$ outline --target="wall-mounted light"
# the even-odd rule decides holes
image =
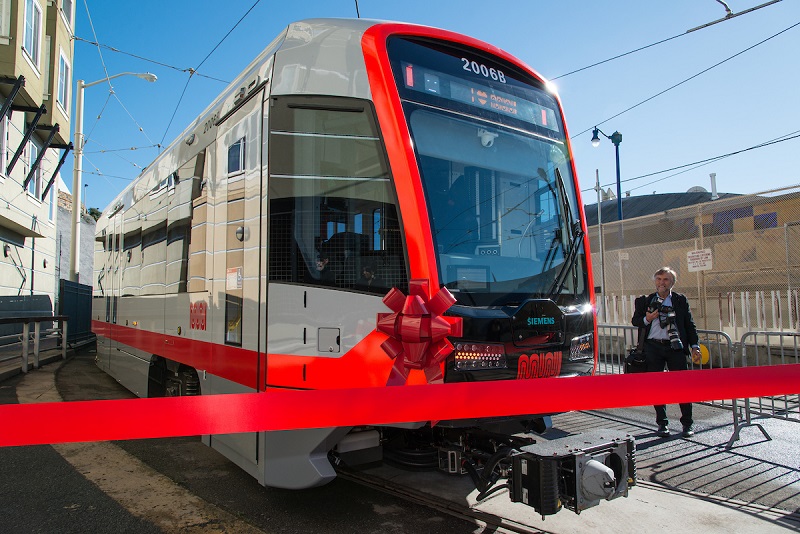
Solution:
[[[47,259],[43,259],[43,268],[46,269],[47,267]]]
[[[6,243],[3,245],[3,249],[4,257],[8,257],[10,253],[10,245]]]
[[[132,255],[132,251],[129,249],[127,252],[127,261],[130,262],[131,260]]]

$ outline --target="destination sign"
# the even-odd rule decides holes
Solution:
[[[407,89],[437,96],[484,110],[502,114],[559,133],[559,126],[555,110],[509,92],[497,90],[489,86],[409,63],[401,62],[404,84]]]

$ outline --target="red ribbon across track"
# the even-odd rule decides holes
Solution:
[[[800,363],[777,366],[623,375],[468,383],[436,384],[393,387],[306,391],[270,390],[260,393],[165,398],[0,405],[0,446],[9,446],[132,439],[345,426],[376,425],[418,421],[434,421],[584,410],[595,410],[657,404],[794,394],[800,390]]]

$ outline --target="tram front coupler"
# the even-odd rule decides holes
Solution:
[[[596,431],[549,441],[541,441],[524,447],[511,457],[512,465],[509,480],[509,492],[512,502],[521,502],[532,507],[543,516],[554,514],[563,507],[577,513],[597,505],[603,500],[612,500],[619,497],[627,497],[629,488],[636,484],[635,443],[633,436],[613,437],[608,433]]]
[[[565,508],[577,514],[606,500],[627,497],[629,488],[636,482],[635,441],[632,435],[617,436],[610,432],[596,431],[552,440],[540,439],[526,446],[502,448],[479,464],[453,450],[440,450],[440,469],[456,474],[465,472],[470,475],[479,492],[477,497],[479,501],[498,491],[507,488],[512,502],[520,502],[533,508],[544,517]],[[500,483],[505,478],[505,484]]]

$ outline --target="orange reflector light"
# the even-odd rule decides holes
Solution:
[[[507,368],[507,364],[504,345],[500,344],[468,343],[457,343],[455,347],[454,357],[456,370],[471,370]]]

